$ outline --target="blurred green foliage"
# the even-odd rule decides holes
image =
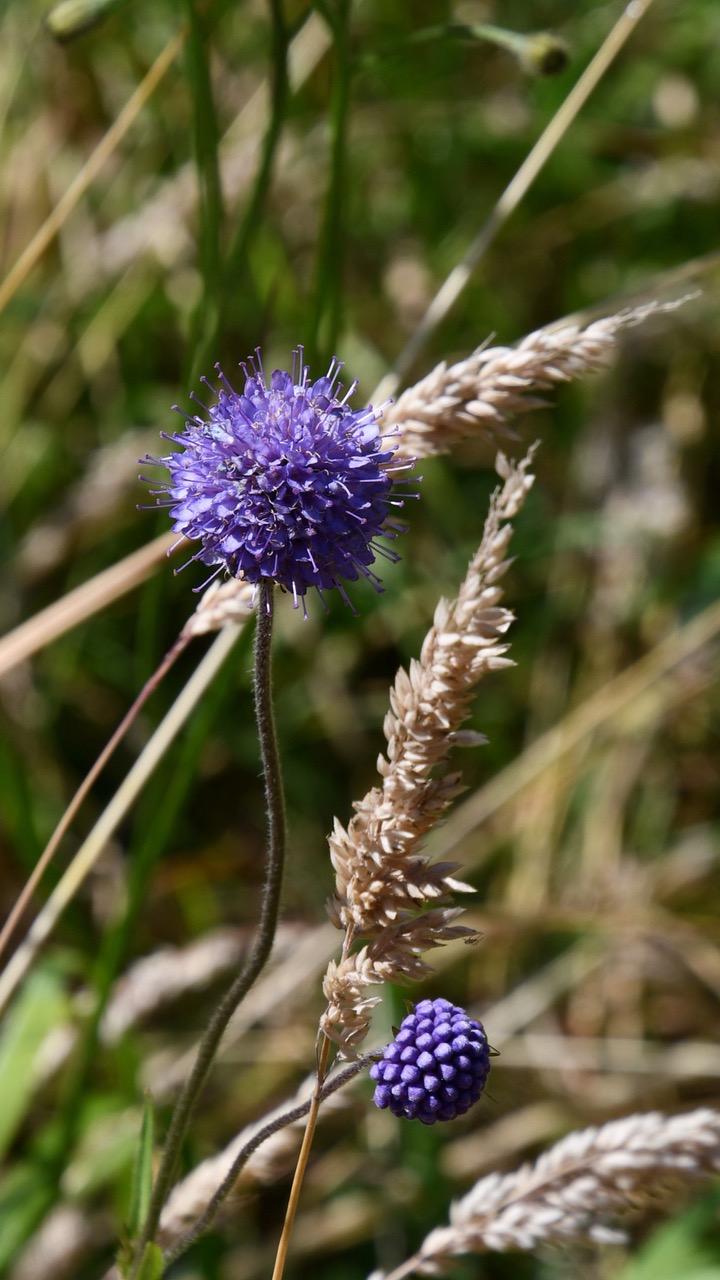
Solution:
[[[217,360],[228,373],[259,344],[271,369],[302,341],[318,369],[336,352],[368,398],[619,13],[620,5],[563,0],[456,3],[351,0],[125,3],[77,39],[58,45],[46,30],[47,3],[7,0],[0,21],[1,272],[5,277],[169,41],[186,25],[183,50],[0,317],[1,629],[11,629],[163,531],[136,467]],[[412,370],[411,379],[492,339],[505,345],[568,313],[607,314],[632,297],[676,296],[700,283],[703,296],[662,320],[628,331],[609,372],[570,386],[516,425],[524,442],[542,436],[537,486],[517,528],[508,599],[518,618],[512,638],[516,667],[482,686],[472,721],[491,741],[459,761],[471,793],[506,768],[540,735],[715,599],[720,588],[718,219],[720,10],[714,0],[656,1]],[[516,1164],[568,1128],[636,1108],[717,1102],[720,983],[716,646],[695,653],[495,812],[461,846],[480,896],[469,916],[487,935],[479,947],[442,953],[442,991],[480,1011],[514,992],[545,990],[503,1045],[486,1102],[449,1134],[414,1130],[367,1113],[368,1090],[319,1135],[289,1275],[351,1280],[404,1258],[462,1188],[495,1164]],[[249,639],[243,641],[71,910],[7,1017],[0,1042],[0,1133],[9,1150],[0,1177],[0,1267],[16,1280],[35,1275],[28,1261],[54,1203],[79,1207],[88,1233],[65,1276],[100,1275],[129,1212],[143,1089],[150,1083],[165,1121],[164,1063],[192,1047],[215,990],[184,990],[113,1038],[101,1033],[103,1006],[136,959],[232,926],[243,940],[255,917],[265,829],[248,677]],[[422,467],[422,491],[384,596],[356,588],[357,620],[341,605],[279,610],[276,679],[291,831],[284,946],[290,957],[322,920],[332,881],[324,834],[372,784],[390,680],[418,651],[440,594],[452,595],[477,544],[494,479],[492,446],[476,441]],[[6,914],[69,798],[195,605],[200,572],[161,566],[151,579],[17,667],[0,685],[0,897]],[[187,1169],[292,1090],[311,1065],[320,978],[259,1014],[217,1069],[186,1150]],[[705,1217],[688,1215],[627,1261],[619,1249],[600,1256],[472,1260],[457,1273],[490,1278],[715,1276],[720,1250]],[[234,1280],[268,1273],[287,1187],[248,1190],[227,1228],[204,1241],[172,1274]],[[555,79],[529,78],[507,50],[454,38],[414,39],[426,27],[491,21],[517,31],[555,30],[571,49],[570,67]],[[192,649],[162,685],[97,784],[59,858],[64,867],[198,661]],[[401,1017],[404,994],[388,997],[387,1025]],[[589,1045],[593,1063],[573,1058],[574,1041]]]

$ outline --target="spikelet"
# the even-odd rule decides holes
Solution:
[[[461,732],[475,685],[488,672],[510,665],[505,637],[513,615],[499,603],[502,594],[499,582],[508,566],[507,551],[513,527],[508,522],[518,513],[534,479],[529,471],[533,450],[516,466],[500,455],[496,466],[504,484],[494,493],[481,542],[455,601],[441,600],[418,660],[399,672],[390,696],[391,708],[384,724],[388,752],[377,763],[383,781],[355,806],[357,812],[346,829],[337,820],[329,840],[331,859],[336,872],[336,891],[329,908],[332,921],[346,932],[342,961],[329,967],[323,987],[328,1003],[322,1029],[346,1050],[355,1047],[365,1034],[375,997],[368,997],[366,987],[382,981],[418,979],[430,972],[421,952],[473,931],[453,923],[458,913],[451,905],[454,894],[470,888],[455,877],[456,863],[432,863],[422,850],[423,840],[461,789],[458,775],[430,776],[454,745],[479,739]],[[370,939],[369,944],[353,955],[349,950],[357,939]]]
[[[412,1274],[443,1275],[454,1257],[462,1254],[536,1249],[539,1245],[619,1243],[627,1238],[616,1219],[657,1202],[659,1194],[690,1184],[720,1170],[720,1113],[707,1108],[669,1117],[657,1112],[635,1115],[569,1134],[532,1164],[506,1175],[495,1173],[483,1178],[452,1208],[449,1226],[432,1230],[414,1256],[385,1277],[375,1272],[371,1280],[401,1280]]]
[[[252,616],[255,587],[243,579],[231,577],[223,580],[216,578],[205,590],[194,612],[186,622],[182,632],[183,638],[192,638],[219,630],[228,625],[242,624]]]
[[[447,452],[462,439],[478,435],[495,442],[518,437],[507,421],[509,416],[536,408],[546,403],[538,393],[600,368],[616,344],[618,331],[640,324],[651,314],[662,314],[684,304],[685,298],[665,304],[653,302],[598,320],[584,327],[566,323],[531,332],[516,348],[479,346],[468,358],[450,366],[442,362],[419,382],[405,391],[384,413],[383,428],[396,427],[401,437],[395,456],[420,458]]]

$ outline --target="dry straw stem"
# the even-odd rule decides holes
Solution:
[[[97,613],[145,581],[169,553],[176,538],[169,531],[74,589],[0,639],[0,677],[65,633]]]
[[[421,843],[460,790],[459,774],[430,777],[452,747],[481,741],[480,735],[460,732],[475,685],[488,672],[510,666],[504,637],[513,619],[510,611],[500,606],[502,592],[499,583],[508,566],[507,551],[512,532],[509,521],[518,513],[532,484],[531,452],[516,466],[499,454],[497,466],[504,485],[494,493],[480,548],[471,561],[457,598],[452,603],[441,599],[418,660],[398,672],[384,729],[389,749],[377,762],[383,786],[374,788],[355,806],[356,813],[346,830],[337,820],[329,840],[331,859],[336,872],[336,892],[329,911],[335,924],[346,931],[341,964],[330,963],[323,988],[329,1005],[322,1022],[325,1033],[345,1048],[357,1044],[367,1030],[369,1012],[378,999],[367,995],[367,986],[381,981],[422,978],[429,970],[420,955],[431,947],[472,932],[453,923],[458,911],[449,907],[454,892],[468,889],[452,877],[457,863],[431,863],[421,849]],[[370,945],[349,956],[349,949],[358,938],[372,938]]]
[[[618,332],[641,323],[650,316],[672,310],[683,303],[685,298],[664,304],[654,302],[621,311],[582,327],[576,323],[563,323],[531,333],[515,348],[481,346],[464,360],[450,366],[442,361],[431,373],[405,392],[384,413],[383,426],[397,428],[400,435],[396,456],[419,458],[447,452],[462,439],[479,434],[489,439],[518,438],[507,422],[508,416],[539,407],[545,402],[537,393],[600,368],[616,345]]]
[[[169,531],[74,589],[0,639],[0,678],[50,643],[142,584],[168,556],[189,544]],[[222,582],[216,580],[203,594],[196,608],[183,629],[182,636],[187,639],[220,629],[226,625],[246,620],[252,609],[252,590],[249,584],[233,579]]]
[[[506,1175],[495,1173],[481,1179],[451,1210],[449,1226],[432,1230],[413,1257],[384,1277],[377,1272],[371,1280],[401,1280],[410,1274],[439,1275],[457,1255],[493,1251],[532,1250],[546,1244],[623,1242],[626,1232],[608,1224],[618,1217],[656,1203],[660,1192],[686,1185],[720,1170],[720,1113],[703,1107],[689,1113],[669,1117],[659,1112],[635,1115],[568,1135],[532,1164]]]
[[[652,0],[630,0],[593,58],[566,97],[498,200],[490,215],[471,243],[463,259],[453,269],[443,283],[395,363],[395,368],[381,383],[377,397],[380,402],[395,393],[401,377],[410,369],[429,338],[449,313],[471,278],[474,270],[497,235],[518,206],[588,99],[619,53],[639,21],[650,7]]]
[[[106,163],[172,65],[182,48],[187,28],[185,24],[168,42],[107,132],[20,256],[0,286],[0,313],[4,310],[17,291]]]

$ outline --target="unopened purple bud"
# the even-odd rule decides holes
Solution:
[[[442,998],[421,1001],[403,1021],[395,1040],[386,1048],[382,1059],[371,1067],[370,1075],[377,1085],[373,1099],[379,1108],[388,1108],[398,1117],[418,1120],[429,1125],[439,1120],[451,1120],[466,1112],[481,1096],[489,1073],[490,1052],[483,1026],[470,1018],[464,1010]],[[405,1064],[397,1080],[397,1044],[402,1044],[401,1060]]]

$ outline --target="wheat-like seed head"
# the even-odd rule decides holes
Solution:
[[[685,299],[663,304],[653,302],[603,318],[584,327],[566,323],[532,332],[516,348],[481,346],[465,359],[449,367],[445,361],[403,394],[384,412],[383,427],[397,427],[401,438],[395,456],[420,458],[446,452],[464,438],[480,435],[493,442],[519,438],[506,419],[515,414],[536,408],[546,403],[537,393],[600,368],[616,344],[618,331],[639,324],[652,314],[663,313],[683,304]]]
[[[512,529],[508,522],[517,514],[534,480],[529,470],[533,450],[516,466],[500,455],[497,466],[504,483],[494,494],[480,547],[472,560],[456,600],[440,602],[419,659],[398,674],[390,696],[391,708],[384,724],[388,752],[377,761],[382,780],[356,807],[356,813],[346,829],[337,821],[328,842],[336,875],[336,893],[330,908],[331,919],[346,933],[342,962],[330,966],[323,986],[328,1003],[322,1029],[346,1049],[356,1045],[365,1033],[375,998],[367,996],[366,987],[374,983],[422,978],[430,971],[420,954],[452,938],[470,935],[471,931],[453,923],[458,911],[450,906],[453,894],[469,888],[455,877],[456,863],[431,863],[421,848],[425,837],[460,790],[458,774],[435,778],[430,775],[456,742],[468,740],[460,731],[475,686],[485,673],[509,665],[505,635],[513,616],[502,606],[499,582],[508,566],[507,551]],[[369,945],[351,956],[347,951],[358,938],[370,939]]]
[[[720,1170],[720,1114],[706,1107],[686,1114],[670,1116],[657,1112],[636,1115],[569,1134],[532,1164],[506,1175],[495,1173],[483,1178],[452,1208],[449,1226],[430,1231],[415,1255],[385,1278],[376,1273],[371,1280],[401,1280],[411,1274],[440,1275],[457,1255],[493,1251],[532,1250],[541,1245],[572,1243],[588,1244],[623,1241],[626,1237],[616,1219],[656,1202],[659,1195],[671,1188],[681,1187]]]
[[[219,630],[228,625],[242,624],[252,616],[252,606],[256,588],[252,584],[241,578],[232,577],[222,580],[216,578],[203,593],[195,610],[185,624],[182,633],[183,637],[192,638]]]

